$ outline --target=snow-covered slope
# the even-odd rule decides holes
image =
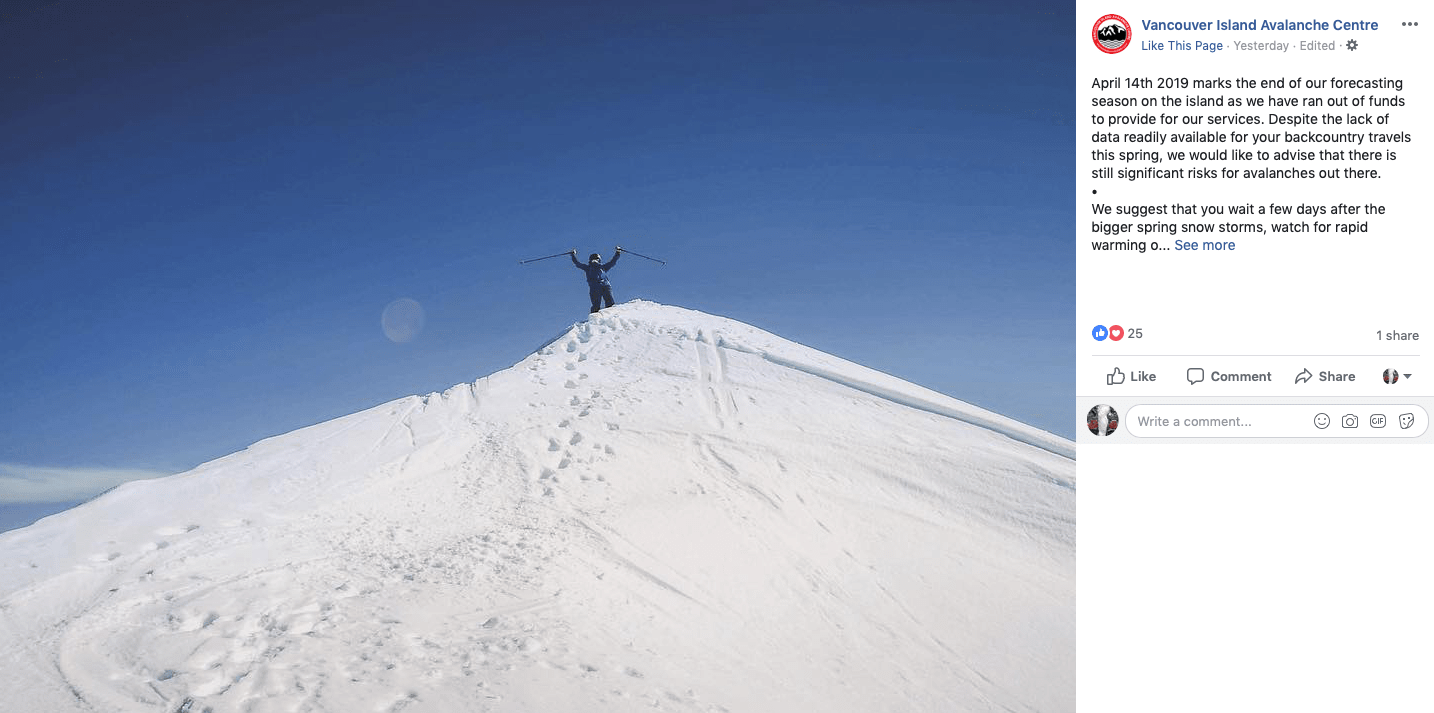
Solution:
[[[265,441],[179,476],[127,484],[86,505],[0,537],[0,709],[8,711],[627,711],[1074,711],[1075,482],[1072,442],[730,320],[668,306],[634,301],[592,316],[510,369],[436,395],[408,398]]]

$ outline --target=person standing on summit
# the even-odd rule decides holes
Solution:
[[[591,254],[586,265],[579,262],[576,257],[577,253],[575,249],[570,250],[569,254],[575,266],[585,271],[589,289],[591,304],[590,313],[597,313],[601,308],[600,303],[605,302],[606,308],[615,305],[607,273],[616,263],[622,252],[622,248],[617,245],[613,259],[605,264],[601,262],[601,256],[597,253]]]

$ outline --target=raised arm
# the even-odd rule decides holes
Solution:
[[[611,270],[618,260],[618,259],[622,253],[622,248],[618,245],[615,249],[613,258],[601,267],[605,271]]]
[[[576,257],[577,251],[574,249],[569,251],[570,258],[575,266],[580,269],[586,269],[582,263],[578,261]]]

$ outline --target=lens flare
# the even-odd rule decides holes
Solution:
[[[388,304],[384,309],[382,314],[381,323],[384,334],[391,341],[397,343],[405,343],[413,340],[422,331],[425,321],[425,315],[422,306],[415,300],[408,298],[400,298]]]

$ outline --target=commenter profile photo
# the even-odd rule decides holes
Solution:
[[[1113,434],[1118,426],[1119,416],[1116,410],[1111,406],[1102,404],[1092,407],[1087,415],[1087,426],[1093,435],[1108,436]]]

